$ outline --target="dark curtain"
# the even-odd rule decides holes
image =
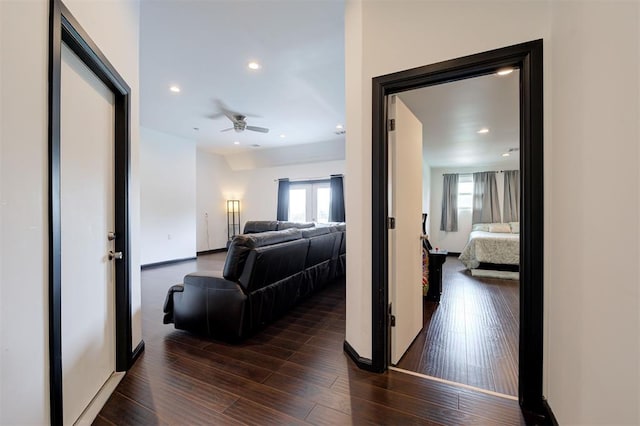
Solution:
[[[442,205],[440,230],[447,232],[458,232],[458,220],[457,222],[458,208],[457,204],[458,198],[458,190],[459,174],[443,174],[443,182]]]
[[[519,220],[520,183],[518,170],[510,170],[504,172],[504,186],[503,209],[503,222],[518,222]]]
[[[480,172],[473,173],[474,189],[473,202],[472,223],[497,223],[501,222],[496,179],[496,172]]]
[[[288,221],[289,201],[289,192],[290,184],[289,179],[285,178],[283,179],[279,179],[278,188],[277,211],[277,220],[282,221]]]
[[[329,221],[332,222],[345,222],[345,205],[343,183],[343,175],[331,175],[330,182],[331,196],[330,200]]]

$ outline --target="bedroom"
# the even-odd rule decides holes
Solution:
[[[423,328],[397,364],[397,368],[442,380],[459,383],[514,398],[518,395],[519,284],[518,277],[519,255],[519,114],[518,69],[503,75],[490,75],[404,92],[398,96],[422,124],[423,157],[422,202],[423,213],[428,213],[424,227],[432,250],[429,258],[432,263],[439,257],[444,258],[440,295],[436,276],[429,276],[430,291],[423,302]]]

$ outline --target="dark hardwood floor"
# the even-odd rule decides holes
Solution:
[[[425,326],[397,366],[403,369],[512,396],[517,396],[518,384],[519,296],[519,281],[501,279],[472,277],[456,257],[448,257],[443,267],[443,290],[440,304],[424,301],[424,320]]]
[[[96,425],[201,424],[315,424],[319,425],[374,424],[402,425],[407,424],[445,425],[462,424],[512,425],[525,424],[517,402],[392,371],[382,374],[374,374],[358,369],[343,351],[345,319],[345,297],[344,282],[336,282],[302,303],[286,316],[240,344],[232,345],[175,330],[172,325],[162,325],[162,305],[168,286],[180,282],[183,275],[197,269],[218,270],[222,268],[225,253],[203,256],[196,261],[142,271],[142,302],[143,335],[147,349],[121,382],[95,421]]]

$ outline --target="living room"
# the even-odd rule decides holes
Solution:
[[[275,220],[277,209],[278,179],[287,178],[294,182],[302,182],[310,180],[329,180],[330,175],[344,175],[344,142],[339,140],[335,142],[303,145],[304,152],[293,161],[286,163],[288,147],[249,151],[234,156],[253,162],[262,161],[262,167],[235,170],[231,168],[225,156],[200,149],[194,140],[189,140],[142,128],[140,151],[141,185],[141,265],[146,265],[183,259],[192,259],[199,253],[225,249],[230,238],[244,228],[245,222],[251,220]],[[239,222],[235,232],[228,232],[226,200],[239,200]],[[328,161],[304,162],[303,158],[310,154]]]
[[[225,248],[232,234],[228,233],[226,200],[239,200],[240,231],[247,220],[276,220],[278,179],[287,178],[291,181],[328,180],[331,175],[345,174],[344,47],[344,14],[342,4],[291,5],[286,3],[250,6],[255,13],[247,14],[247,5],[226,3],[217,5],[195,4],[186,11],[179,3],[148,2],[141,5],[140,59],[141,80],[140,143],[141,265],[195,257],[196,253]],[[246,130],[231,129],[235,125],[222,109],[245,116]],[[179,37],[166,31],[167,25],[180,26]],[[203,45],[201,40],[219,40],[223,37],[234,42],[213,42]]]

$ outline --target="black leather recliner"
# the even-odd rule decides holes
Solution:
[[[302,299],[335,279],[344,275],[344,268],[341,264],[341,250],[344,246],[345,230],[344,225],[303,229],[291,228],[279,231],[270,231],[236,236],[229,247],[222,277],[214,272],[195,272],[184,277],[184,284],[176,285],[169,289],[164,308],[164,323],[174,323],[175,328],[187,330],[201,334],[235,340],[243,337],[281,316]]]

